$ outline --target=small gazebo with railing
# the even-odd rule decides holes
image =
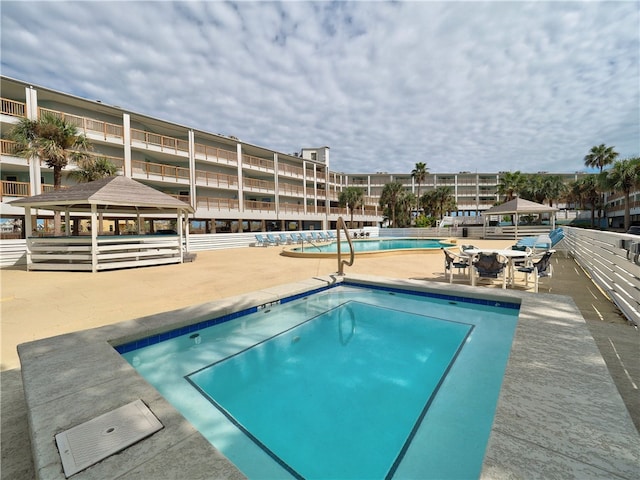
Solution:
[[[25,207],[26,252],[27,270],[98,271],[112,269],[167,264],[184,262],[188,248],[188,228],[187,215],[194,211],[190,205],[141,183],[123,176],[116,176],[12,201],[10,204]],[[99,229],[95,228],[101,218],[111,216],[135,219],[140,234],[144,217],[176,217],[176,232],[165,232],[161,235],[145,234],[123,235],[100,235]],[[67,226],[72,214],[75,218],[88,217],[92,227],[89,235],[73,235],[72,229],[67,228],[64,236],[42,236],[33,233],[32,209],[59,212],[65,216]]]

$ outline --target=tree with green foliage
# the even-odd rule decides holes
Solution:
[[[629,229],[630,225],[630,194],[633,189],[640,187],[640,157],[636,157],[623,160],[616,161],[611,168],[600,173],[598,177],[598,182],[603,190],[610,190],[618,193],[622,193],[624,197],[624,227],[625,231]]]
[[[340,192],[338,199],[339,205],[343,208],[348,207],[350,212],[350,227],[354,228],[353,222],[354,210],[362,207],[364,200],[364,192],[363,188],[350,186]]]
[[[402,183],[395,181],[384,185],[379,201],[379,205],[383,210],[384,215],[390,220],[390,225],[393,229],[398,226],[397,221],[397,216],[406,196],[406,192]]]
[[[78,161],[78,169],[69,172],[68,176],[79,183],[85,183],[116,175],[118,170],[117,166],[108,159],[104,157],[99,157],[95,158],[89,157]]]
[[[593,146],[588,154],[584,158],[584,162],[585,166],[593,168],[598,168],[600,173],[602,173],[604,167],[613,163],[619,154],[614,149],[614,147],[608,147],[604,144]]]
[[[9,133],[9,138],[16,142],[17,146],[16,151],[17,155],[27,158],[37,158],[45,162],[47,166],[53,169],[54,185],[54,190],[60,189],[62,182],[62,170],[72,161],[78,161],[86,158],[90,145],[85,135],[79,133],[76,126],[55,115],[46,113],[37,120],[23,118],[15,125]],[[54,234],[58,237],[61,233],[61,221],[60,212],[54,212]]]
[[[425,180],[428,173],[428,169],[427,165],[423,162],[417,162],[414,168],[411,173],[412,177],[417,184],[417,191],[416,198],[420,200],[420,189],[421,185]]]
[[[517,197],[519,193],[523,190],[525,177],[519,170],[515,172],[505,172],[501,174],[500,181],[497,187],[497,191],[498,195],[504,196],[504,202],[510,201]]]
[[[595,224],[595,211],[600,208],[601,202],[601,198],[597,176],[592,174],[593,175],[587,175],[573,182],[569,186],[569,191],[567,198],[578,205],[583,209],[590,208],[591,216],[591,228],[594,228]]]

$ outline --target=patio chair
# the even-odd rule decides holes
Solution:
[[[324,232],[319,232],[317,233],[319,240],[324,242],[328,241],[328,239]]]
[[[538,293],[539,285],[539,278],[551,278],[553,271],[552,265],[550,259],[554,252],[552,249],[551,251],[547,251],[535,262],[530,260],[526,266],[517,268],[518,271],[525,273],[525,285],[528,286],[529,281],[529,277],[532,273],[534,276],[534,292]]]
[[[484,253],[480,252],[473,262],[473,267],[476,273],[476,274],[472,274],[472,285],[475,285],[475,281],[476,275],[480,278],[495,279],[502,277],[502,288],[506,290],[506,261],[501,261],[498,254],[494,253]]]
[[[269,243],[261,234],[257,234],[255,235],[256,241],[256,246],[261,246],[265,247],[269,245]]]
[[[337,238],[333,231],[328,231],[327,234],[327,236],[329,240],[333,240]]]
[[[276,247],[279,243],[279,239],[278,241],[274,236],[275,235],[268,233],[270,234],[266,234],[267,241],[272,245],[276,245]]]
[[[280,244],[284,245],[285,244],[291,244],[292,242],[290,238],[287,238],[286,234],[284,233],[280,233],[278,236],[278,237]]]
[[[311,242],[317,242],[318,240],[318,238],[316,232],[313,231],[309,233],[307,237],[307,240]]]
[[[304,243],[305,240],[301,234],[296,232],[292,232],[294,233],[290,233],[290,237],[292,241],[292,243]]]
[[[453,283],[453,269],[456,268],[459,274],[462,269],[466,275],[466,270],[469,266],[470,257],[463,257],[459,256],[448,250],[443,248],[443,250],[445,257],[445,275],[449,272],[449,283]]]

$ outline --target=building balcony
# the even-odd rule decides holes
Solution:
[[[131,133],[132,147],[134,141],[143,144],[146,148],[150,148],[165,153],[188,156],[189,152],[189,142],[185,140],[131,128]]]
[[[275,212],[276,206],[275,202],[269,202],[249,200],[244,200],[244,207],[245,211],[262,212]]]
[[[304,174],[304,168],[287,164],[278,164],[278,173],[281,175],[296,178],[303,178]]]
[[[239,211],[239,202],[237,199],[225,198],[209,197],[205,197],[197,196],[196,208],[199,209],[219,211]]]
[[[228,165],[237,165],[237,152],[231,151],[196,143],[194,147],[195,151],[195,158],[199,160],[206,160]]]
[[[26,117],[26,103],[16,101],[8,99],[1,98],[1,107],[0,113],[11,116],[18,117]]]
[[[243,188],[248,191],[268,193],[275,193],[275,182],[268,181],[249,178],[243,178]]]
[[[47,114],[54,116],[63,120],[68,123],[73,125],[86,135],[92,134],[96,135],[105,140],[114,140],[119,143],[123,143],[124,133],[123,126],[85,117],[70,114],[40,107],[38,110],[40,116]]]
[[[28,182],[6,181],[2,179],[1,184],[0,200],[4,200],[6,196],[7,197],[27,197],[31,196],[30,185]]]
[[[237,189],[238,185],[238,177],[230,175],[199,170],[195,170],[195,175],[196,185],[205,186],[216,188],[233,189]]]
[[[274,165],[275,165],[273,160],[266,159],[244,154],[246,155],[242,155],[242,166],[248,168],[268,172],[274,172]]]
[[[284,202],[280,202],[279,206],[279,210],[281,214],[304,214],[304,205]]]
[[[150,180],[157,179],[164,181],[171,181],[183,183],[189,181],[190,175],[190,169],[166,164],[160,164],[143,161],[133,160],[132,163],[132,168],[133,178],[138,178],[143,177]]]

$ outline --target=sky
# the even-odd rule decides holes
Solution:
[[[1,71],[2,75],[201,130],[230,136],[280,152],[295,153],[306,147],[330,146],[330,170],[349,173],[379,172],[410,173],[418,162],[424,162],[431,173],[468,171],[585,172],[584,157],[594,145],[613,146],[621,159],[640,156],[640,1],[587,2],[501,1],[485,2],[385,1],[289,2],[151,1],[51,1],[43,2],[1,0]]]

